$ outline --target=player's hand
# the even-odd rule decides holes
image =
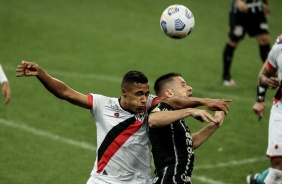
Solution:
[[[232,102],[232,100],[230,99],[207,99],[209,98],[205,99],[205,101],[204,105],[208,110],[213,111],[224,111],[225,115],[226,113],[227,115],[230,110],[230,108],[228,104],[226,103],[228,102]]]
[[[211,121],[214,122],[218,121],[209,113],[205,110],[193,108],[191,108],[191,116],[198,120],[202,122],[207,122],[207,123]]]
[[[265,4],[263,4],[263,6],[264,12],[267,17],[270,17],[271,15],[271,13],[269,5]]]
[[[216,126],[217,125],[219,128],[222,124],[225,116],[225,113],[222,111],[217,111],[216,110],[215,115],[216,122],[214,122]]]
[[[6,80],[4,83],[3,81],[2,88],[2,94],[5,100],[4,99],[4,104],[8,104],[9,100],[10,102],[11,96],[11,90],[8,82]]]
[[[248,8],[247,4],[243,1],[241,0],[237,0],[237,7],[240,12],[247,13],[248,12]]]
[[[268,77],[267,84],[269,89],[277,89],[280,85],[280,79],[277,77],[270,77],[269,79]]]
[[[18,77],[27,76],[34,76],[38,75],[39,70],[39,66],[36,63],[32,62],[22,61],[20,65],[17,66],[16,72],[18,72],[20,73],[15,75]]]
[[[255,114],[257,114],[258,118],[259,122],[262,117],[265,109],[265,103],[263,102],[255,102],[253,106],[253,111],[254,109]]]

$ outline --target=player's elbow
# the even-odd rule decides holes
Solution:
[[[155,128],[159,127],[159,125],[157,121],[149,121],[149,124],[150,128]]]
[[[160,122],[158,120],[158,118],[157,118],[152,115],[150,115],[148,119],[148,123],[150,127],[151,128],[155,128],[160,127]]]

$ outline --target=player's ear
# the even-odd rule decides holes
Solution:
[[[124,98],[126,95],[126,90],[127,89],[123,88],[121,90],[121,94]]]
[[[173,91],[170,89],[166,89],[165,91],[165,95],[166,97],[170,97],[173,96]]]

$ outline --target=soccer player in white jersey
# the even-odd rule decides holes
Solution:
[[[273,104],[271,109],[269,123],[268,142],[268,146],[266,156],[270,158],[271,165],[268,172],[264,172],[264,176],[267,175],[263,182],[266,184],[282,184],[282,85],[281,81],[282,77],[282,34],[277,37],[276,42],[271,49],[267,60],[263,66],[260,72],[259,77],[259,85],[257,91],[257,98],[256,102],[253,106],[253,109],[258,116],[262,117],[265,109],[265,105],[264,101],[267,88],[277,90],[276,94],[273,99]],[[256,184],[262,182],[257,179],[260,175],[256,175],[256,177],[252,176],[247,176],[247,184]]]
[[[97,141],[96,160],[90,177],[87,184],[151,184],[151,178],[150,147],[148,133],[147,114],[147,110],[151,105],[155,101],[159,99],[155,96],[149,95],[149,90],[148,79],[142,72],[136,71],[131,71],[124,75],[121,86],[121,94],[120,98],[114,98],[92,93],[86,95],[78,92],[72,89],[61,81],[50,76],[37,64],[33,62],[22,61],[15,71],[19,72],[16,77],[29,76],[36,76],[48,91],[55,95],[56,97],[67,101],[73,104],[90,110],[97,127]],[[185,98],[176,100],[174,105],[172,100],[168,100],[174,108],[179,108],[187,106],[194,106],[203,105],[212,110],[223,110],[226,114],[230,109],[227,103],[231,100],[222,100],[191,98]],[[211,116],[207,115],[204,119],[206,118],[212,121],[217,121]]]
[[[9,100],[10,102],[11,96],[11,91],[9,83],[7,78],[5,74],[1,65],[0,66],[0,81],[2,85],[2,94],[5,99],[4,102],[4,104],[8,104]]]

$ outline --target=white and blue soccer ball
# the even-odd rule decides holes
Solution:
[[[163,32],[168,36],[175,39],[179,39],[184,38],[190,34],[193,30],[195,24],[195,20],[193,14],[188,8],[184,6],[179,4],[174,4],[176,5],[171,5],[164,10],[161,16],[160,21],[160,25]]]

